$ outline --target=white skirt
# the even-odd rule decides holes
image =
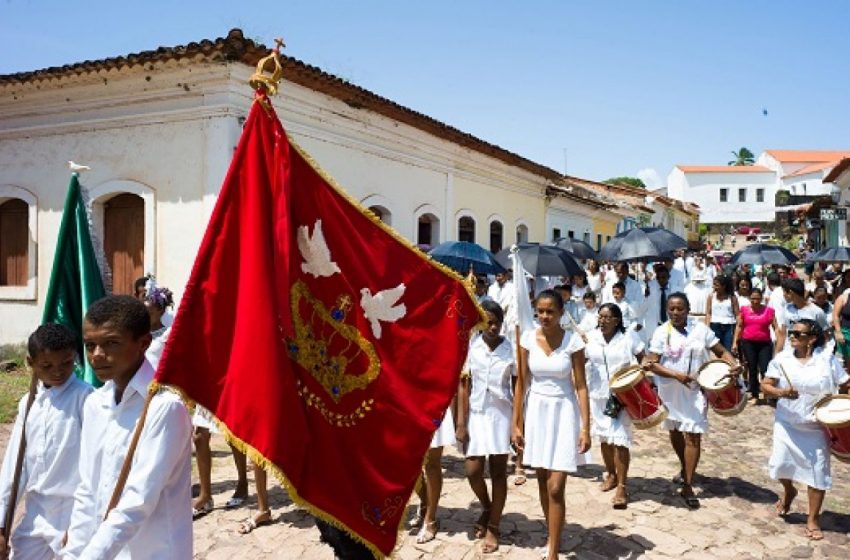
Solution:
[[[524,465],[534,468],[541,468],[563,472],[576,472],[578,465],[587,464],[590,460],[590,453],[578,454],[578,443],[580,428],[580,418],[575,396],[557,397],[530,392],[527,398],[524,435],[525,439],[525,448],[523,458]]]
[[[632,443],[632,421],[625,409],[621,410],[617,418],[612,418],[604,414],[605,406],[607,402],[608,398],[589,398],[592,421],[591,434],[594,440],[598,440],[602,443],[610,444],[621,447],[630,448]]]
[[[789,479],[822,490],[829,490],[832,486],[830,471],[830,455],[826,434],[818,424],[790,424],[780,421],[775,421],[774,428],[772,453],[768,465],[769,476],[773,479]]]
[[[466,457],[510,454],[510,444],[512,413],[513,408],[511,403],[507,401],[491,401],[484,411],[470,411],[468,422],[469,441],[466,451]]]
[[[451,409],[448,409],[445,414],[442,421],[434,434],[430,448],[436,448],[443,447],[447,445],[454,445],[456,441],[455,432],[455,426]]]
[[[192,420],[193,427],[204,428],[215,434],[219,433],[218,428],[210,411],[200,405],[196,405]]]

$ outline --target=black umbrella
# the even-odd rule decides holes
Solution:
[[[761,265],[768,264],[787,265],[797,261],[798,257],[788,250],[780,246],[758,243],[749,246],[735,253],[730,260],[729,265],[736,266],[743,264],[753,264]]]
[[[519,243],[518,247],[520,260],[527,273],[535,277],[544,276],[565,276],[570,277],[577,274],[584,274],[584,270],[574,257],[563,249],[557,247],[532,243]],[[510,248],[506,248],[496,254],[496,261],[507,268],[511,267],[510,258]]]
[[[590,245],[583,241],[572,238],[567,237],[557,239],[550,244],[552,246],[558,247],[565,250],[578,259],[590,259],[597,260],[598,258],[596,251],[594,251]]]
[[[462,275],[468,274],[471,266],[476,274],[493,274],[505,272],[505,268],[496,261],[493,254],[477,244],[463,241],[449,241],[440,244],[428,253],[433,259],[451,268]]]
[[[816,262],[850,262],[850,247],[829,247],[818,252],[809,259],[809,261]]]
[[[674,251],[687,247],[687,242],[682,238],[666,229],[653,227],[641,227],[631,229],[619,234],[607,243],[600,252],[600,259],[614,262],[623,261],[630,261],[651,260],[663,258],[671,258]]]

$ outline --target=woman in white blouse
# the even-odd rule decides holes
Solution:
[[[579,335],[565,331],[559,324],[565,303],[555,291],[547,290],[540,293],[535,301],[535,308],[540,327],[523,333],[520,340],[521,352],[519,378],[514,399],[513,430],[512,441],[517,448],[524,451],[524,463],[536,469],[541,504],[548,526],[547,560],[557,560],[560,539],[565,519],[565,505],[564,496],[567,473],[576,471],[578,465],[586,462],[585,454],[590,448],[589,404],[585,376],[584,344]],[[526,415],[523,403],[528,388]]]
[[[511,424],[513,405],[512,377],[515,369],[514,351],[510,342],[500,334],[503,321],[503,311],[497,303],[490,300],[481,303],[487,317],[486,328],[471,340],[458,397],[458,412],[456,432],[456,439],[465,449],[465,467],[466,475],[472,489],[482,506],[482,513],[474,527],[476,538],[482,538],[481,552],[487,554],[499,549],[500,522],[507,495],[507,465],[510,448]],[[489,494],[484,476],[485,467],[488,460],[492,486],[492,499]]]
[[[632,422],[625,410],[621,409],[617,417],[613,418],[604,413],[611,395],[609,383],[612,375],[624,367],[638,363],[643,360],[644,343],[637,334],[624,328],[621,310],[616,304],[609,303],[601,305],[597,316],[600,327],[588,333],[585,351],[588,361],[587,381],[592,419],[591,435],[601,441],[601,451],[607,475],[602,484],[602,492],[617,489],[612,501],[614,508],[623,509],[627,507],[628,499],[626,484],[630,458],[629,448],[632,442]]]
[[[761,386],[766,396],[779,399],[776,406],[772,454],[768,465],[770,477],[779,481],[783,487],[783,495],[776,504],[777,515],[785,517],[788,513],[797,494],[794,481],[806,484],[808,488],[808,515],[805,533],[810,540],[823,540],[819,519],[826,490],[831,489],[830,458],[827,436],[814,418],[814,405],[821,397],[838,392],[847,393],[850,379],[838,359],[830,353],[822,350],[824,335],[819,325],[810,319],[801,319],[788,329],[792,352],[779,353],[771,362]]]
[[[700,505],[692,489],[693,478],[700,458],[701,448],[701,435],[708,430],[707,402],[696,380],[698,369],[710,358],[709,351],[730,364],[730,373],[737,375],[741,369],[711,330],[702,322],[689,316],[690,306],[687,296],[679,291],[670,295],[667,300],[668,321],[656,328],[652,336],[644,364],[645,369],[654,374],[659,396],[668,410],[668,417],[663,424],[670,433],[671,444],[680,462],[680,474],[673,479],[682,484],[680,494],[689,508],[694,509]]]

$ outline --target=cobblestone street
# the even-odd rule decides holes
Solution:
[[[850,466],[833,460],[834,489],[827,494],[822,521],[825,540],[811,544],[804,535],[806,503],[805,492],[801,491],[786,522],[776,517],[773,507],[780,486],[766,477],[766,462],[770,451],[773,409],[767,406],[750,406],[738,416],[727,419],[710,412],[712,430],[705,443],[697,487],[702,506],[698,511],[687,511],[670,480],[678,468],[664,431],[658,428],[636,433],[629,486],[632,501],[625,512],[610,508],[611,493],[600,493],[600,467],[591,464],[567,482],[567,527],[562,543],[563,558],[591,559],[614,558],[673,558],[696,559],[725,558],[850,558]],[[235,469],[223,438],[215,437],[213,487],[217,509],[195,523],[195,557],[216,560],[243,558],[290,558],[332,560],[330,549],[320,543],[312,519],[294,506],[283,489],[272,483],[270,493],[274,523],[243,536],[237,533],[238,526],[256,507],[253,495],[244,508],[231,511],[221,509],[234,488]],[[482,557],[471,535],[471,527],[480,512],[463,474],[463,462],[453,450],[444,458],[445,478],[439,513],[440,530],[435,541],[417,546],[414,534],[403,533],[395,557],[405,560],[425,558],[460,560]],[[526,485],[517,488],[510,483],[499,551],[489,557],[537,560],[546,536],[537,497],[537,484],[532,475]],[[5,448],[9,425],[0,430],[0,444]]]

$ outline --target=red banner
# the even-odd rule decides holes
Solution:
[[[389,554],[433,434],[453,396],[467,348],[469,331],[480,319],[478,309],[465,285],[454,275],[436,265],[346,195],[289,141],[267,97],[257,96],[203,240],[156,376],[160,383],[174,386],[215,414],[231,438],[282,479],[296,502],[361,538],[378,554]]]

